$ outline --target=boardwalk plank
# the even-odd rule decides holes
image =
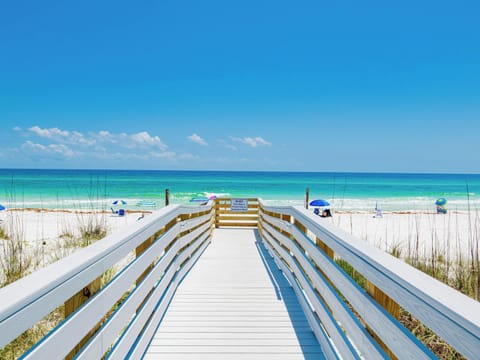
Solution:
[[[172,360],[179,359],[279,359],[324,359],[323,353],[303,313],[293,290],[281,272],[265,260],[265,250],[258,240],[258,235],[255,229],[216,229],[213,241],[179,287],[176,294],[145,355],[145,359],[167,358]]]

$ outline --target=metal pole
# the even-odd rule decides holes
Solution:
[[[309,189],[307,186],[305,196],[305,208],[308,209],[309,203]]]
[[[169,204],[169,189],[165,189],[165,206],[168,206]]]

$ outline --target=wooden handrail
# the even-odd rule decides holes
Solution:
[[[287,264],[297,283],[305,276],[310,280],[304,285],[318,290],[317,294],[320,298],[331,311],[331,315],[338,321],[355,349],[355,354],[351,354],[347,348],[339,349],[345,352],[340,354],[347,357],[360,355],[370,359],[387,355],[380,350],[383,345],[389,357],[394,356],[401,358],[434,358],[433,354],[396,320],[395,316],[388,313],[386,305],[395,303],[404,308],[457,350],[468,358],[475,358],[480,348],[480,303],[466,296],[394,257],[377,249],[334,226],[329,222],[300,207],[284,206],[269,206],[259,199],[260,209],[259,227],[262,233],[262,238],[278,261]],[[367,279],[372,294],[371,285],[377,289],[378,296],[373,297],[360,287],[335,263],[334,258],[341,258]],[[374,331],[378,346],[371,349],[365,339],[365,330]],[[361,328],[349,319],[353,313],[364,324]],[[329,320],[317,317],[320,311],[315,311],[315,315],[325,328]],[[348,301],[348,306],[354,308],[354,312],[340,304],[344,299]],[[321,335],[330,338],[334,330],[330,325],[329,335]],[[302,286],[302,293],[308,294],[310,292]]]
[[[171,205],[156,212],[133,225],[123,233],[112,234],[90,246],[81,250],[0,290],[0,347],[3,347],[67,300],[80,291],[127,255],[142,245],[143,249],[137,255],[121,272],[95,294],[91,295],[83,306],[71,309],[72,313],[45,338],[25,354],[24,358],[52,358],[65,357],[74,348],[79,358],[88,358],[92,354],[99,358],[103,356],[110,346],[114,346],[122,330],[132,322],[137,323],[142,316],[146,319],[140,328],[141,331],[150,321],[149,307],[155,305],[165,293],[173,294],[182,268],[187,268],[193,265],[194,259],[209,243],[211,236],[211,225],[214,217],[213,202],[205,206],[189,206]],[[75,346],[93,329],[95,333],[83,348]],[[138,332],[131,336],[136,338],[142,334]],[[122,300],[125,294],[129,294],[127,298]],[[99,322],[102,326],[97,329]]]
[[[390,357],[424,359],[434,358],[433,354],[398,321],[395,314],[401,306],[467,358],[476,358],[480,345],[480,304],[399,260],[341,230],[302,207],[266,205],[261,199],[249,198],[247,211],[233,212],[229,210],[229,198],[221,198],[201,206],[170,205],[138,222],[121,234],[114,234],[0,290],[0,348],[7,344],[63,303],[77,294],[130,253],[135,252],[137,256],[101,289],[94,288],[84,304],[71,307],[71,314],[45,338],[25,354],[25,358],[44,358],[74,356],[80,359],[101,358],[108,352],[110,358],[140,358],[180,281],[208,245],[212,235],[213,226],[258,226],[263,243],[291,283],[306,314],[310,325],[328,358],[355,358],[380,359]],[[345,261],[367,280],[367,289],[362,288],[336,263],[337,258]]]

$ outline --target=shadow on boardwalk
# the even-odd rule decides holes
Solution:
[[[320,346],[311,329],[291,285],[268,252],[263,243],[259,233],[255,232],[256,241],[255,245],[265,267],[276,294],[278,300],[283,300],[303,354],[305,359],[310,360],[320,360],[325,358],[320,352]]]

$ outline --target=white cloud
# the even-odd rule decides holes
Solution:
[[[228,149],[234,151],[238,151],[237,147],[230,142],[232,141],[227,141],[223,139],[220,139],[216,141],[219,145],[220,146]],[[230,139],[232,140],[235,138],[231,137]]]
[[[62,159],[66,160],[77,157],[94,160],[94,159],[118,161],[128,161],[132,162],[145,161],[173,161],[194,159],[192,154],[178,154],[170,150],[167,144],[163,142],[159,136],[151,134],[147,130],[134,133],[113,133],[107,130],[83,132],[62,129],[57,127],[45,128],[38,126],[33,126],[25,130],[18,128],[19,133],[23,131],[31,137],[36,137],[35,140],[27,141],[17,149],[31,158],[52,159]],[[205,141],[195,134],[194,140],[198,143]]]
[[[95,138],[98,142],[103,143],[108,143],[115,144],[121,147],[132,149],[137,148],[147,149],[150,148],[155,149],[166,150],[169,146],[163,143],[159,136],[151,136],[148,132],[144,131],[138,133],[132,134],[123,133],[115,134],[110,132],[106,130],[102,130],[97,133],[91,133],[91,136]]]
[[[42,128],[38,126],[34,126],[27,129],[32,133],[40,137],[66,144],[87,146],[91,146],[95,144],[95,139],[86,138],[81,132],[75,131],[62,130],[56,127],[52,128]]]
[[[233,151],[238,151],[237,147],[233,145],[229,144],[225,144],[224,147]]]
[[[154,158],[169,159],[175,159],[176,157],[176,153],[167,151],[165,152],[151,152],[149,155]]]
[[[115,144],[122,148],[135,149],[135,148],[146,149],[166,150],[169,147],[161,141],[160,137],[151,135],[146,131],[131,134],[123,133],[114,134],[106,130],[102,130],[97,133],[91,132],[86,135],[78,131],[63,130],[56,127],[50,128],[42,128],[38,126],[32,126],[27,130],[34,135],[60,143],[71,145],[76,145],[88,147],[101,144]]]
[[[35,143],[29,140],[22,144],[21,149],[28,155],[32,155],[36,156],[53,158],[58,159],[69,159],[75,157],[77,154],[70,148],[63,144],[52,144],[46,145]]]
[[[163,150],[167,149],[167,145],[163,143],[159,137],[157,136],[151,136],[148,132],[144,131],[136,134],[130,135],[130,138],[133,143],[140,147],[148,147],[157,148]]]
[[[205,140],[195,133],[187,137],[188,140],[192,142],[201,145],[206,146],[208,145]]]
[[[30,131],[41,137],[50,138],[48,139],[59,138],[65,138],[69,136],[69,131],[62,130],[56,127],[47,129],[48,128],[41,128],[38,126],[34,126],[27,129]]]
[[[178,156],[178,159],[183,160],[199,160],[200,158],[199,156],[191,154],[192,153],[185,153]]]
[[[16,126],[12,129],[15,131],[22,131],[22,128],[18,126]]]
[[[251,147],[267,146],[271,146],[272,144],[261,137],[246,137],[240,138],[236,137],[232,137],[232,140],[245,144]]]

